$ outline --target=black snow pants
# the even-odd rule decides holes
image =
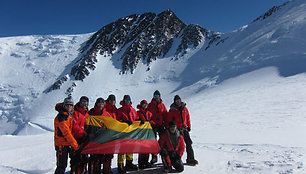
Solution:
[[[65,168],[66,170],[68,160],[68,156],[71,150],[70,146],[57,146],[55,147],[56,153],[57,163],[57,167],[55,171],[55,174],[64,174],[65,172]]]
[[[184,170],[184,166],[180,156],[178,155],[173,151],[164,151],[163,155],[162,153],[161,155],[163,164],[165,168],[173,166],[178,172],[183,172]],[[171,162],[171,166],[170,164]]]
[[[185,129],[183,129],[183,135],[186,146],[187,158],[187,160],[194,160],[194,152],[192,147],[192,143],[193,143],[190,137],[190,136],[189,132]]]

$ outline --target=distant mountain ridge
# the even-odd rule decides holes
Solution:
[[[209,30],[195,24],[185,25],[170,9],[159,14],[149,13],[124,17],[103,27],[98,32],[81,35],[62,36],[32,36],[0,38],[0,71],[0,134],[18,134],[35,117],[33,124],[51,128],[49,120],[53,120],[54,110],[54,104],[67,95],[77,96],[86,94],[91,99],[113,93],[117,95],[124,95],[129,92],[136,100],[151,93],[151,88],[164,90],[163,95],[170,96],[175,93],[186,94],[194,94],[224,81],[252,71],[267,67],[274,67],[278,70],[280,75],[286,77],[306,72],[306,42],[304,38],[306,31],[306,2],[301,0],[292,0],[278,7],[274,7],[250,24],[228,33],[220,33]],[[44,112],[36,112],[35,106]]]
[[[195,48],[201,43],[204,38],[207,38],[208,42],[217,40],[220,34],[201,27],[202,26],[191,24],[192,25],[187,25],[180,20],[174,13],[174,12],[169,9],[157,15],[153,13],[147,13],[140,15],[132,15],[119,19],[115,22],[109,24],[105,26],[93,35],[91,38],[81,50],[83,55],[72,69],[71,73],[75,78],[77,80],[82,80],[89,74],[89,70],[95,70],[95,63],[99,60],[95,59],[97,54],[108,54],[112,55],[118,52],[122,51],[124,52],[120,58],[122,61],[122,73],[133,72],[138,63],[141,59],[145,60],[148,64],[159,57],[162,57],[166,55],[172,46],[173,40],[179,38],[181,42],[176,50],[175,57],[184,56],[188,47]]]

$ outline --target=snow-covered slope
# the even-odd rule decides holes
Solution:
[[[18,132],[24,123],[28,121],[33,116],[24,114],[26,110],[31,109],[32,103],[38,99],[46,88],[50,86],[61,74],[65,68],[79,53],[80,45],[88,39],[91,34],[84,34],[86,35],[64,36],[32,36],[14,37],[0,38],[0,90],[0,134],[11,134],[17,131]]]
[[[295,0],[287,3],[271,14],[262,20],[258,20],[250,24],[230,33],[223,34],[220,40],[225,42],[213,46],[215,47],[208,49],[203,48],[196,53],[190,60],[186,68],[180,77],[182,83],[178,89],[180,89],[200,81],[205,78],[211,79],[211,81],[221,82],[226,79],[234,77],[263,67],[274,66],[278,68],[282,76],[289,76],[304,72],[305,72],[306,61],[306,42],[305,38],[306,28],[306,5],[304,0]],[[205,88],[207,86],[203,85],[201,89]]]
[[[196,95],[182,97],[186,102],[191,114],[192,126],[191,134],[196,158],[200,161],[198,167],[185,166],[184,173],[225,174],[244,174],[248,173],[253,174],[302,174],[306,172],[305,164],[306,160],[305,155],[306,142],[305,138],[306,134],[305,101],[306,93],[304,88],[306,84],[306,74],[301,74],[290,77],[283,77],[279,76],[276,68],[265,68],[226,81],[217,86],[201,92]],[[55,151],[53,145],[53,132],[38,135],[24,136],[14,136],[6,135],[0,136],[0,173],[12,173],[17,174],[29,173],[33,174],[40,173],[53,173],[55,168]],[[158,173],[161,169],[152,169],[154,170],[140,171],[135,173]],[[113,172],[116,173],[116,163],[117,158],[116,154],[112,164]],[[137,155],[135,154],[134,162],[137,164]],[[183,158],[184,162],[186,158],[185,154]],[[157,161],[160,165],[161,160]]]
[[[92,102],[99,96],[105,97],[112,92],[120,98],[125,94],[130,94],[136,103],[143,98],[149,99],[155,89],[161,90],[164,95],[164,99],[168,105],[172,101],[171,97],[176,93],[193,94],[230,78],[268,66],[277,67],[283,77],[305,72],[305,50],[306,40],[302,39],[306,31],[306,6],[303,0],[295,0],[273,9],[249,25],[232,32],[221,35],[196,25],[186,25],[179,20],[171,10],[167,10],[158,15],[148,13],[141,15],[133,15],[119,20],[104,27],[95,34],[68,36],[33,36],[0,38],[0,59],[5,63],[1,63],[0,85],[2,96],[0,100],[1,127],[0,134],[16,134],[26,126],[26,132],[30,133],[34,127],[46,130],[52,130],[53,109],[54,104],[70,93],[76,100],[79,96],[88,95]],[[175,34],[169,34],[172,24],[177,25]],[[133,54],[137,57],[133,60],[125,57]],[[151,49],[147,50],[146,44],[154,43]],[[132,73],[126,72],[124,67],[131,67]],[[153,54],[160,57],[149,57],[156,51],[161,54]],[[183,89],[193,86],[192,91]],[[138,49],[133,50],[136,44]],[[147,27],[140,25],[145,23]],[[120,31],[126,34],[120,35]]]

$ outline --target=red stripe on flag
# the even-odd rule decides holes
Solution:
[[[82,149],[82,153],[85,154],[115,154],[136,153],[158,153],[160,149],[158,142],[156,140],[152,140],[132,139],[118,139],[120,140],[116,140],[102,144],[91,142],[90,142]]]

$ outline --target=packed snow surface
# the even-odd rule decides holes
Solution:
[[[306,141],[304,137],[306,136],[306,109],[305,104],[306,93],[304,88],[306,84],[306,74],[300,74],[295,76],[283,78],[278,75],[277,69],[271,67],[252,72],[226,81],[219,85],[195,94],[177,92],[182,94],[182,99],[186,102],[190,112],[192,124],[192,129],[191,133],[195,155],[200,164],[196,167],[186,166],[184,173],[205,173],[209,174],[248,173],[305,173],[305,155]],[[6,135],[0,136],[0,173],[53,173],[55,168],[55,151],[53,145],[53,132],[48,132],[39,135],[23,136],[16,136]],[[135,173],[155,173],[161,169],[151,169],[153,170],[140,171]],[[116,154],[112,166],[114,172],[116,172]],[[171,98],[173,97],[162,94],[163,98]],[[137,155],[134,155],[134,162],[137,163]],[[167,108],[171,104],[168,101]],[[183,161],[186,157],[184,153]],[[66,171],[70,171],[68,167]],[[160,158],[158,163],[161,163]]]

